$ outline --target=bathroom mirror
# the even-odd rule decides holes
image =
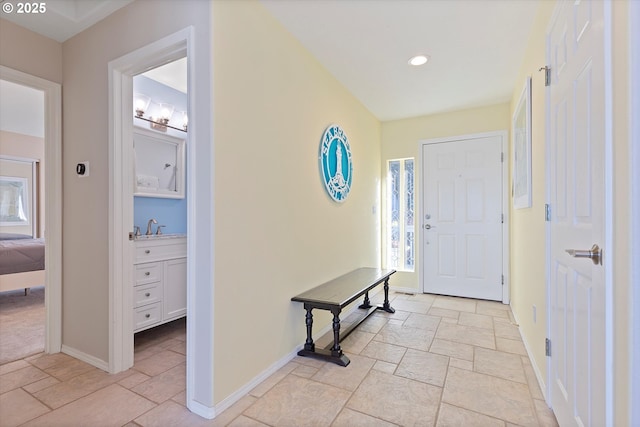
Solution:
[[[134,192],[135,196],[162,198],[172,198],[179,199],[184,198],[185,192],[185,140],[150,130],[135,128],[133,134],[135,163]]]

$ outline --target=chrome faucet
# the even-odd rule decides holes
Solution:
[[[147,235],[151,235],[153,234],[152,229],[152,224],[156,224],[158,223],[157,220],[152,218],[148,222],[147,230],[145,234]]]

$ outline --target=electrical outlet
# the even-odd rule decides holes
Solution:
[[[537,321],[537,310],[536,305],[533,305],[532,307],[533,319],[533,320],[534,325]]]

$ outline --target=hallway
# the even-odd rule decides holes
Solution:
[[[381,426],[516,426],[556,426],[555,418],[544,402],[532,368],[508,306],[495,302],[441,296],[392,294],[396,314],[377,312],[341,343],[352,363],[346,368],[312,359],[296,357],[212,421],[203,419],[185,409],[185,321],[179,320],[136,336],[135,365],[131,370],[115,375],[110,375],[64,354],[48,355],[40,354],[0,366],[0,426],[57,426],[89,425],[100,426]]]

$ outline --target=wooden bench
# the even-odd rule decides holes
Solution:
[[[306,323],[307,337],[303,349],[299,351],[298,355],[318,358],[334,362],[342,366],[347,366],[350,362],[349,358],[343,354],[340,344],[341,339],[340,332],[340,314],[343,308],[364,295],[364,302],[358,307],[366,311],[360,320],[355,322],[345,329],[342,335],[342,339],[346,338],[357,326],[376,310],[380,309],[393,314],[395,310],[389,305],[388,293],[389,289],[388,282],[390,276],[397,271],[390,269],[368,268],[360,268],[309,290],[294,297],[290,300],[297,302],[302,302],[306,311]],[[313,315],[311,311],[315,308],[331,311],[333,315],[333,343],[322,349],[316,349],[312,336]],[[372,306],[369,299],[369,291],[381,283],[384,283],[384,303],[380,306]]]

